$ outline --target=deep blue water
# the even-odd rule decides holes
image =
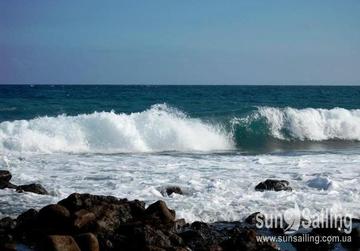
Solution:
[[[98,111],[113,111],[117,113],[128,113],[141,112],[156,104],[166,104],[181,111],[191,118],[198,118],[208,123],[220,125],[232,134],[239,148],[253,148],[285,144],[289,147],[295,142],[297,146],[305,145],[312,141],[311,145],[321,144],[325,141],[337,141],[336,145],[342,145],[346,141],[356,145],[360,138],[360,125],[355,124],[360,118],[360,86],[348,86],[344,87],[336,86],[125,86],[121,85],[115,86],[74,85],[54,86],[40,85],[36,86],[22,85],[2,85],[0,89],[0,122],[19,120],[29,120],[37,117],[62,115],[75,116],[79,114],[88,114]],[[316,120],[316,124],[324,131],[326,137],[315,136],[308,132],[312,128],[306,128],[306,123],[301,124],[304,119],[309,119],[309,124]],[[277,121],[269,121],[279,111],[283,111],[280,117],[284,120],[280,131],[284,137],[277,137],[274,133],[272,126],[276,125]],[[326,109],[324,113],[319,111],[320,117],[308,118],[314,114],[295,115],[306,108]],[[267,107],[279,109],[275,111],[266,111],[270,118],[256,113],[261,107]],[[289,107],[297,110],[286,111],[280,110]],[[337,107],[345,109],[340,111],[332,111]]]
[[[23,119],[29,119],[39,116],[55,116],[60,114],[75,115],[85,113],[91,113],[95,111],[110,111],[130,113],[142,111],[149,108],[152,104],[166,103],[183,111],[191,116],[200,117],[217,117],[241,115],[259,106],[307,108],[328,108],[341,107],[347,109],[360,109],[360,86],[343,87],[331,86],[124,86],[120,85],[116,86],[72,85],[54,86],[40,85],[32,87],[28,85],[2,85],[0,89],[0,121]]]

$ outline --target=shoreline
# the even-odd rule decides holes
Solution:
[[[174,250],[178,251],[187,250],[209,250],[213,251],[240,250],[312,250],[319,247],[323,250],[357,250],[360,246],[360,219],[352,219],[352,233],[346,234],[336,228],[313,227],[304,232],[302,228],[291,234],[286,233],[286,226],[270,228],[264,227],[260,228],[256,227],[256,221],[261,214],[257,212],[250,215],[243,221],[225,221],[210,223],[198,221],[186,223],[184,219],[177,219],[175,211],[168,208],[165,202],[160,200],[146,207],[144,201],[121,199],[111,196],[74,193],[55,204],[50,204],[39,210],[30,209],[22,213],[15,219],[8,217],[0,219],[0,250],[42,250],[47,251],[56,250],[60,251],[73,250],[89,251],[104,250]],[[282,180],[267,180],[258,184],[255,189],[259,190],[290,191],[289,182]],[[15,189],[19,192],[38,192],[17,188],[26,186],[17,186],[10,183],[11,174],[1,170],[0,183],[9,182],[11,188]],[[340,242],[324,242],[314,243],[314,240],[329,236],[338,237]],[[167,194],[182,193],[181,188],[175,186],[166,188],[163,192]],[[302,238],[305,242],[278,241],[287,240],[288,236],[298,240]],[[37,184],[29,187],[42,187]],[[41,192],[46,195],[46,190]]]

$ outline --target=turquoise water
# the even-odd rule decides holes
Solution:
[[[310,209],[314,213],[327,209],[359,218],[360,182],[360,87],[256,86],[0,86],[0,167],[12,171],[14,184],[40,183],[51,192],[50,197],[24,193],[20,194],[10,189],[0,190],[0,216],[15,215],[31,207],[38,208],[50,203],[54,203],[74,192],[103,194],[142,200],[149,204],[160,199],[176,210],[177,216],[188,221],[201,220],[208,221],[239,220],[257,211],[268,213],[285,210],[297,206]],[[289,180],[293,192],[258,192],[253,188],[260,182],[268,178]],[[161,193],[165,186],[179,185],[186,194],[165,196]]]
[[[35,86],[25,85],[23,86],[0,86],[0,122],[19,120],[28,120],[45,116],[52,117],[61,115],[72,116],[97,112],[113,112],[117,114],[125,114],[140,113],[148,110],[157,105],[165,105],[169,113],[176,111],[189,119],[199,119],[205,123],[221,129],[233,142],[236,149],[243,151],[268,151],[290,149],[320,149],[357,147],[360,139],[359,111],[360,105],[360,87],[314,86],[120,86]],[[170,151],[178,149],[170,147],[160,149]],[[166,123],[158,126],[166,127]],[[224,150],[221,146],[218,150]]]

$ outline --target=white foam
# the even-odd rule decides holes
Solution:
[[[198,119],[189,118],[184,114],[165,105],[156,105],[143,112],[129,114],[110,112],[95,112],[91,114],[85,114],[74,116],[61,115],[56,117],[41,117],[30,120],[9,121],[0,123],[0,149],[14,151],[47,152],[99,152],[103,153],[132,152],[182,151],[204,151],[227,150],[232,149],[234,145],[230,137],[218,126],[208,124]]]
[[[45,196],[27,193],[21,194],[11,190],[0,190],[0,211],[5,215],[15,215],[32,207],[39,208],[47,204],[56,202],[74,192],[111,195],[123,198],[146,200],[147,205],[160,199],[166,201],[170,208],[176,209],[178,219],[183,217],[188,221],[203,220],[207,221],[230,220],[240,220],[257,211],[268,213],[294,208],[294,203],[298,204],[300,209],[307,208],[314,212],[319,212],[323,209],[331,209],[335,212],[352,214],[359,219],[360,181],[359,171],[360,154],[307,154],[291,156],[285,155],[269,155],[207,154],[202,155],[177,153],[173,154],[73,154],[62,153],[42,154],[23,154],[21,159],[14,153],[8,156],[9,169],[13,175],[13,184],[25,184],[35,182],[42,184],[54,196]],[[273,192],[275,191],[259,192],[254,189],[256,184],[268,178],[289,180],[293,191]],[[186,191],[185,195],[163,196],[160,188],[169,185],[178,185]],[[326,179],[337,186],[330,186],[328,190],[309,187],[309,180],[319,180],[318,176]]]
[[[261,116],[265,118],[268,124],[271,134],[275,137],[281,139],[286,139],[289,137],[301,140],[312,140],[316,141],[336,139],[345,140],[360,140],[360,109],[347,110],[342,108],[324,109],[313,109],[315,108],[297,109],[288,107],[286,108],[259,107],[258,112]]]

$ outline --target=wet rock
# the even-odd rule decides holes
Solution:
[[[121,248],[121,247],[125,250],[161,250],[163,249],[168,250],[173,247],[172,243],[167,234],[166,234],[161,230],[149,225],[145,225],[140,222],[132,224],[124,225],[120,227],[119,232],[123,238],[117,240],[117,243],[114,243],[114,249]]]
[[[244,219],[245,223],[252,225],[256,225],[258,219],[263,220],[265,219],[265,217],[262,213],[258,212],[256,212],[250,215],[246,218]]]
[[[60,205],[56,204],[51,204],[39,210],[37,221],[38,225],[50,234],[57,233],[63,233],[67,232],[70,228],[70,213],[68,209]]]
[[[74,213],[74,217],[73,226],[78,230],[80,230],[90,225],[94,222],[96,218],[95,214],[85,209],[82,209]]]
[[[183,251],[191,249],[195,251],[206,250],[216,251],[225,250],[248,250],[257,250],[273,250],[270,244],[258,244],[251,234],[247,233],[248,229],[240,228],[245,226],[250,227],[246,224],[221,222],[209,224],[201,222],[195,222],[189,225],[182,219],[176,220],[174,211],[168,208],[164,201],[157,201],[146,208],[143,202],[135,200],[120,199],[110,196],[102,196],[86,194],[73,194],[56,204],[47,205],[38,212],[33,209],[26,211],[16,219],[16,227],[6,228],[1,226],[10,226],[11,221],[7,219],[0,221],[0,230],[4,228],[4,237],[16,233],[13,237],[6,239],[6,243],[22,243],[32,248],[37,247],[41,250],[86,250],[95,251],[102,250],[106,251],[123,250],[164,250]],[[5,242],[0,239],[1,244]]]
[[[145,210],[145,214],[147,215],[147,218],[156,219],[160,221],[162,223],[171,223],[175,221],[175,211],[170,209],[167,207],[165,202],[160,200],[152,204]]]
[[[17,249],[16,244],[17,243],[8,242],[10,243],[2,243],[4,242],[0,243],[0,250],[5,251],[17,251],[20,249]]]
[[[6,231],[13,230],[15,228],[16,224],[16,220],[13,220],[13,219],[9,217],[5,217],[5,218],[0,219],[0,234],[3,230]]]
[[[31,228],[36,223],[38,215],[38,211],[34,209],[29,209],[17,217],[17,222],[16,227],[17,231],[25,231]]]
[[[313,242],[309,241],[311,242],[293,242],[293,247],[294,245],[297,250],[305,251],[320,250],[333,250],[335,246],[336,243],[332,242],[326,242],[321,241],[319,243]],[[322,236],[340,236],[340,232],[336,229],[323,229],[319,228],[317,229],[312,229],[311,232],[307,233],[308,238],[319,238],[320,241],[321,235]],[[301,233],[298,233],[294,235],[299,239],[304,239],[305,236]]]
[[[19,192],[30,192],[38,194],[46,195],[50,194],[47,191],[42,185],[33,183],[34,184],[23,185],[17,186],[16,191]]]
[[[98,240],[94,234],[90,233],[83,233],[85,234],[81,234],[75,237],[75,240],[79,247],[80,247],[81,251],[99,251],[100,249]]]
[[[360,250],[360,227],[352,229],[352,231],[350,235],[351,237],[351,243],[349,245],[351,249],[356,250]]]
[[[10,172],[6,170],[0,170],[0,181],[5,182],[9,182],[11,180],[12,176]]]
[[[232,234],[230,238],[221,243],[221,247],[222,247],[224,251],[239,251],[243,250],[254,251],[273,251],[278,250],[278,249],[274,243],[268,242],[258,242],[256,238],[257,234],[256,234],[255,230],[239,229],[234,229]]]
[[[256,191],[263,191],[267,190],[280,191],[292,191],[292,189],[289,185],[289,182],[285,180],[278,180],[268,179],[263,182],[260,182],[255,188]]]
[[[80,231],[90,231],[97,235],[101,247],[108,246],[106,243],[111,243],[110,247],[117,237],[115,233],[122,224],[126,224],[134,221],[138,218],[143,217],[143,213],[145,210],[145,203],[136,200],[132,201],[128,201],[127,199],[120,199],[110,196],[101,196],[95,195],[75,193],[57,203],[67,208],[76,219],[76,214],[79,214],[79,210],[85,210],[94,215],[95,219],[92,221],[93,215],[86,213],[84,218],[77,222],[81,225],[86,222],[85,227]],[[107,250],[112,248],[102,248]],[[90,224],[90,228],[86,224]]]
[[[10,182],[10,181],[12,177],[11,173],[9,171],[5,170],[0,170],[0,189],[9,188],[15,189],[18,187]]]
[[[162,191],[161,191],[163,195],[167,195],[169,196],[174,193],[178,194],[183,195],[183,192],[181,188],[177,186],[167,186],[169,187],[164,187],[166,188]]]
[[[4,217],[6,218],[0,219],[0,244],[11,243],[13,240],[13,236],[16,223],[16,221],[9,217]]]
[[[39,248],[42,251],[81,251],[79,247],[75,241],[73,237],[65,235],[49,235],[41,244]]]

